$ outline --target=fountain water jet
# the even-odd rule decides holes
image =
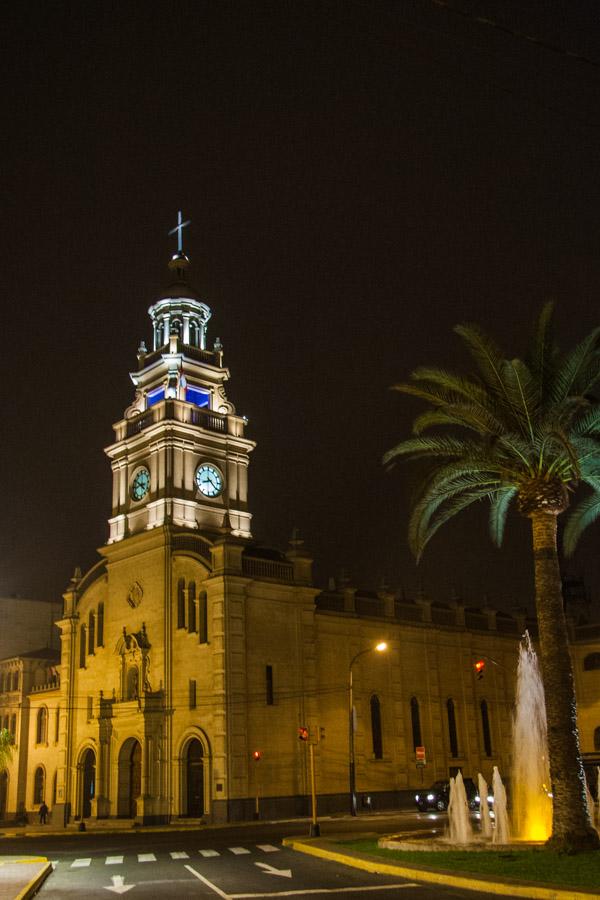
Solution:
[[[449,826],[448,841],[455,844],[467,844],[473,840],[473,834],[467,797],[462,775],[460,770],[455,778],[450,778],[450,787],[448,809]]]
[[[495,825],[491,841],[495,844],[507,844],[510,840],[510,833],[507,809],[507,802],[506,791],[497,766],[493,767],[492,787],[494,798],[494,821]]]
[[[540,841],[545,840],[550,836],[552,820],[552,803],[548,794],[549,776],[547,742],[547,728],[543,685],[536,655],[527,631],[520,645],[517,675],[516,702],[513,725],[513,820],[514,832],[520,839]]]
[[[489,839],[492,835],[492,826],[487,797],[488,797],[488,786],[486,781],[482,774],[478,772],[478,788],[480,801],[481,833],[484,838]]]

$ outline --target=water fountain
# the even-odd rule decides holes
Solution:
[[[478,775],[478,788],[480,800],[480,809],[481,833],[484,838],[488,839],[492,837],[492,824],[488,802],[488,784],[483,776],[480,772]]]
[[[473,835],[469,807],[462,775],[460,770],[455,778],[450,778],[450,787],[448,809],[449,828],[448,839],[452,844],[466,844],[471,842]]]
[[[515,709],[513,725],[513,761],[512,778],[513,834],[521,840],[545,841],[551,834],[552,805],[549,793],[549,778],[546,717],[543,685],[537,658],[527,631],[519,647]]]
[[[510,833],[507,806],[507,800],[506,791],[497,766],[493,766],[492,788],[494,797],[494,829],[491,841],[495,844],[505,844],[509,842],[510,838]]]

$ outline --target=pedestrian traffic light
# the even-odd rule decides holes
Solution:
[[[253,751],[252,756],[253,760],[257,762],[260,761],[260,760],[262,756],[262,752],[260,750],[257,750]]]
[[[309,741],[309,732],[308,727],[302,726],[298,728],[298,736],[299,740],[304,741]]]
[[[475,672],[479,681],[482,679],[484,674],[485,662],[482,658],[473,664]]]

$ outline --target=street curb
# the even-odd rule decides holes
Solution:
[[[14,900],[27,900],[35,894],[38,889],[48,876],[52,870],[52,862],[46,861],[43,867],[14,898]]]
[[[598,897],[597,892],[576,890],[568,888],[546,887],[515,881],[493,881],[471,876],[462,876],[440,869],[435,870],[386,862],[356,851],[340,851],[336,845],[322,839],[284,838],[282,844],[296,851],[333,861],[369,872],[406,878],[412,881],[418,881],[493,894],[507,895],[512,897],[533,898],[533,900],[590,900]]]

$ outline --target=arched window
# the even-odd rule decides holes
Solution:
[[[93,654],[95,650],[95,613],[92,611],[90,611],[88,619],[88,653]]]
[[[480,705],[482,726],[484,747],[486,756],[490,757],[492,754],[492,748],[490,724],[489,718],[488,705],[486,700],[482,700]]]
[[[449,698],[447,701],[448,729],[451,757],[458,757],[458,745],[456,721],[455,708],[453,699]]]
[[[422,746],[422,742],[419,705],[417,698],[413,696],[410,701],[413,744],[413,750],[418,746]]]
[[[587,671],[600,669],[600,652],[594,652],[589,654],[584,658],[583,665],[583,669]]]
[[[595,728],[594,733],[594,737],[593,741],[594,745],[594,750],[600,750],[600,726]]]
[[[12,685],[12,690],[14,691],[18,691],[19,689],[19,672],[20,671],[16,670],[13,672]]]
[[[82,625],[80,629],[80,653],[79,666],[84,669],[86,662],[86,651],[87,647],[86,640],[86,626]]]
[[[208,630],[207,599],[207,595],[206,591],[200,591],[198,598],[198,615],[199,621],[198,625],[199,643],[208,643]]]
[[[194,581],[188,583],[188,628],[189,632],[197,632],[196,613],[196,585]]]
[[[60,727],[60,706],[57,706],[55,713],[55,743],[58,743],[59,739]]]
[[[177,628],[185,628],[185,579],[181,577],[178,581],[177,590]]]
[[[45,706],[43,706],[38,710],[36,726],[36,743],[41,744],[47,742],[47,710]]]
[[[33,801],[34,805],[41,804],[44,800],[44,784],[45,780],[44,775],[44,771],[42,767],[38,767],[35,772],[34,777],[34,782]]]
[[[97,647],[104,647],[104,603],[101,601],[98,605],[97,620]]]
[[[377,695],[373,695],[370,701],[371,723],[372,737],[373,755],[375,759],[383,759],[383,743],[382,736],[381,713],[380,701]]]

